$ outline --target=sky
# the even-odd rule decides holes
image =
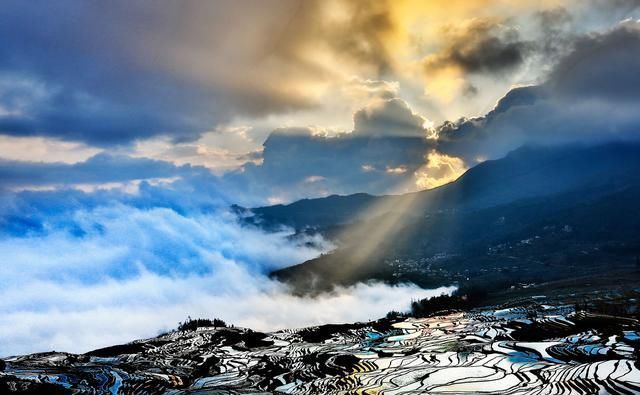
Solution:
[[[464,0],[430,1],[292,0],[109,2],[8,0],[0,8],[0,260],[6,268],[0,274],[0,339],[0,354],[60,348],[77,351],[148,335],[170,326],[183,315],[212,313],[204,307],[209,300],[222,317],[269,329],[277,325],[268,318],[292,305],[300,310],[282,323],[304,325],[332,317],[348,320],[355,310],[366,316],[385,313],[384,306],[400,307],[409,293],[426,292],[409,286],[393,289],[372,283],[336,293],[333,297],[364,297],[371,308],[362,310],[347,302],[340,312],[327,313],[331,300],[294,300],[265,276],[271,269],[301,262],[333,248],[326,240],[292,240],[287,228],[273,234],[244,227],[226,210],[232,203],[248,207],[290,202],[303,198],[352,193],[397,194],[435,187],[450,182],[481,161],[499,158],[522,145],[637,140],[640,118],[640,0]],[[223,310],[243,289],[237,284],[246,284],[244,308]],[[119,335],[103,335],[104,327],[116,321]],[[319,306],[314,316],[302,314],[310,302]],[[229,289],[216,289],[219,283],[231,284]]]
[[[399,193],[437,186],[449,182],[480,161],[501,156],[520,144],[590,138],[602,132],[603,121],[584,136],[546,136],[544,132],[521,131],[512,118],[496,120],[500,127],[477,126],[514,88],[540,86],[540,98],[525,109],[534,117],[571,106],[569,114],[552,114],[558,125],[539,125],[539,129],[570,125],[585,113],[601,119],[588,108],[612,104],[606,95],[629,99],[626,103],[615,103],[615,123],[608,128],[623,129],[635,120],[630,113],[638,81],[633,74],[640,2],[633,0],[462,1],[379,1],[374,3],[356,0],[300,1],[295,0],[235,1],[218,0],[210,2],[112,2],[103,4],[63,1],[54,3],[9,1],[0,10],[0,162],[6,173],[0,188],[13,191],[59,188],[134,188],[141,180],[174,178],[183,165],[206,169],[235,194],[236,202],[249,206],[292,201],[305,197],[362,192]],[[605,90],[603,85],[612,72],[629,94],[618,96],[615,85]],[[503,109],[524,104],[502,101]],[[574,74],[575,60],[585,61]],[[131,165],[126,171],[118,168],[123,161]],[[581,94],[591,88],[592,97]]]

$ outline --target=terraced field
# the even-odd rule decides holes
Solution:
[[[390,394],[413,393],[449,394],[472,393],[518,394],[640,394],[640,372],[637,359],[640,343],[638,322],[632,319],[573,312],[569,306],[529,305],[390,322],[385,320],[361,324],[333,325],[268,333],[261,333],[239,328],[200,328],[194,331],[177,331],[155,338],[95,351],[85,355],[50,353],[8,358],[4,372],[0,373],[0,389],[43,391],[65,390],[69,392],[100,393],[238,394],[253,393],[319,394],[332,393],[355,394]]]

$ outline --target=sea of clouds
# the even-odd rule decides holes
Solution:
[[[293,296],[283,284],[269,279],[269,271],[305,261],[334,247],[319,236],[293,237],[290,229],[269,232],[245,225],[231,212],[220,194],[202,188],[198,191],[183,182],[158,186],[144,185],[133,193],[98,190],[90,193],[72,190],[15,193],[1,196],[0,255],[3,265],[0,276],[0,356],[4,356],[52,350],[80,352],[151,336],[173,328],[187,317],[217,317],[235,325],[262,330],[272,330],[326,323],[349,322],[377,319],[391,310],[406,310],[411,300],[448,292],[453,289],[424,290],[411,285],[360,284],[314,298]],[[196,195],[207,192],[211,198]]]

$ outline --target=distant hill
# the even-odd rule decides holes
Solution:
[[[511,153],[502,159],[486,162],[471,169],[455,182],[433,190],[400,196],[376,197],[365,195],[327,198],[295,203],[289,206],[256,209],[256,214],[274,223],[278,218],[299,229],[310,227],[329,229],[340,246],[336,251],[313,260],[275,272],[274,276],[293,285],[300,292],[330,289],[334,285],[346,285],[373,279],[395,282],[411,281],[423,286],[433,286],[454,283],[500,283],[505,286],[562,279],[580,273],[592,273],[597,277],[610,270],[628,270],[635,273],[636,258],[640,251],[640,145],[618,143],[596,146],[546,147],[525,147]],[[313,215],[303,215],[305,205],[313,210]],[[340,208],[332,210],[332,202],[338,202]]]
[[[300,230],[309,227],[325,227],[335,225],[341,225],[359,219],[366,209],[381,198],[363,193],[345,196],[333,195],[325,198],[305,199],[286,205],[278,205],[256,208],[249,210],[255,215],[254,220],[267,227],[282,225],[293,227]]]

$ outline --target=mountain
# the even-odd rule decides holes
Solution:
[[[636,271],[636,259],[640,251],[640,144],[616,143],[596,146],[523,147],[498,160],[485,162],[471,169],[455,182],[436,189],[407,195],[382,197],[333,197],[272,208],[261,208],[254,211],[258,218],[268,218],[270,224],[280,218],[282,223],[299,228],[331,229],[328,233],[340,245],[335,251],[310,261],[275,272],[273,276],[290,284],[300,293],[328,290],[335,285],[347,285],[374,279],[394,283],[409,281],[428,287],[452,283],[467,286],[485,286],[490,283],[494,289],[572,278],[576,272],[595,275],[596,281],[608,282],[611,278],[605,274]],[[302,204],[313,204],[314,216],[298,215]],[[331,203],[340,201],[340,209],[332,212]]]
[[[640,179],[640,143],[612,143],[603,145],[579,145],[552,147],[526,146],[512,152],[502,159],[486,161],[470,169],[456,181],[434,189],[396,196],[375,196],[360,194],[301,200],[288,205],[277,205],[250,209],[255,216],[253,220],[267,226],[283,224],[300,230],[309,227],[319,228],[350,223],[407,207],[417,211],[430,212],[449,209],[470,210],[485,208],[508,203],[521,199],[552,195],[584,187],[595,186]]]
[[[249,210],[255,215],[249,219],[266,227],[286,225],[298,229],[303,229],[307,227],[326,227],[334,225],[341,225],[357,219],[364,215],[367,208],[382,198],[363,193],[345,196],[333,195],[325,198],[309,199],[303,199],[287,205],[280,204],[271,206],[255,208]]]

